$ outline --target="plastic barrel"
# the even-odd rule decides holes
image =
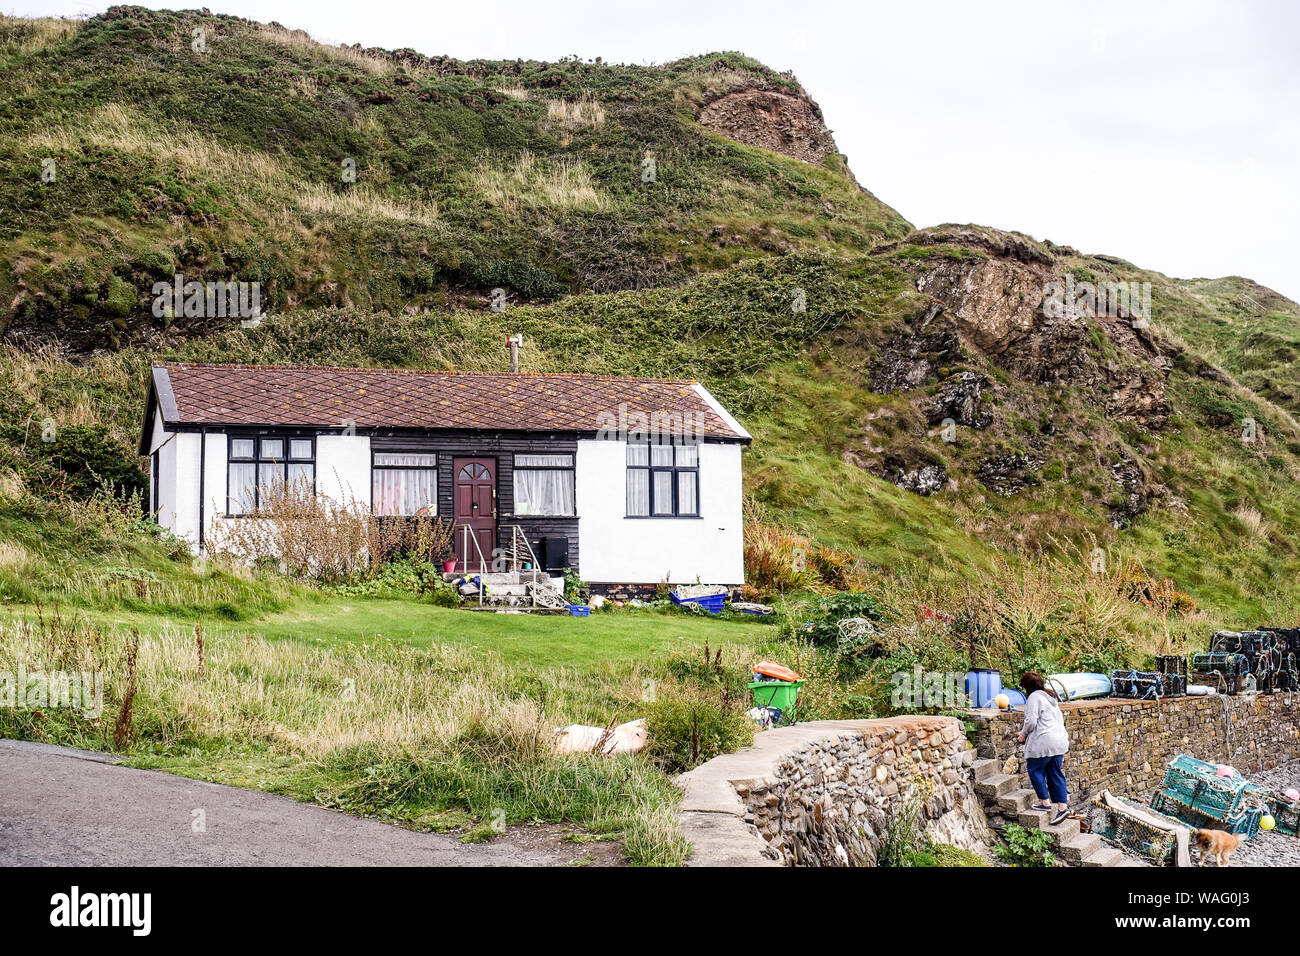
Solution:
[[[978,668],[968,672],[965,679],[965,690],[975,708],[988,708],[996,706],[995,699],[1002,690],[1001,674],[999,670],[986,668]]]

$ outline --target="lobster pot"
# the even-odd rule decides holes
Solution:
[[[1215,765],[1181,754],[1169,762],[1161,787],[1152,800],[1152,808],[1181,820],[1194,827],[1216,825],[1232,833],[1242,834],[1248,838],[1257,832],[1259,821],[1265,809],[1262,790],[1236,774],[1227,777],[1217,775]]]
[[[1100,794],[1092,802],[1088,810],[1087,820],[1090,830],[1108,843],[1145,860],[1156,866],[1174,866],[1177,841],[1175,826],[1180,825],[1179,821],[1170,820],[1170,827],[1160,828],[1133,814],[1125,812],[1122,805],[1109,805]]]
[[[1185,676],[1158,672],[1121,671],[1116,670],[1111,675],[1112,697],[1132,699],[1158,699],[1185,695],[1187,684]]]
[[[1240,632],[1226,631],[1216,632],[1211,641],[1210,652],[1236,653],[1245,657],[1247,671],[1253,675],[1259,691],[1269,693],[1277,689],[1286,649],[1286,641],[1274,632],[1261,630]]]
[[[1188,672],[1187,659],[1181,655],[1158,655],[1156,659],[1156,668],[1159,673],[1167,675],[1177,675],[1182,677],[1185,686]]]
[[[1276,662],[1277,666],[1276,685],[1278,689],[1289,691],[1300,690],[1300,628],[1286,628],[1262,627],[1258,630],[1272,635],[1276,643]]]
[[[1193,655],[1191,663],[1191,682],[1210,686],[1223,693],[1234,695],[1240,690],[1245,677],[1249,670],[1249,660],[1241,653],[1215,651]]]
[[[1275,829],[1279,832],[1293,836],[1300,836],[1300,802],[1289,800],[1285,795],[1275,792],[1269,792],[1265,799],[1270,813],[1275,818]]]

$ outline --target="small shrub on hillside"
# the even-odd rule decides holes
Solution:
[[[90,499],[106,482],[124,493],[148,493],[148,480],[136,464],[133,451],[114,439],[104,425],[70,425],[54,428],[49,441],[44,440],[39,422],[25,427],[17,424],[0,426],[0,439],[17,449],[16,469],[29,488],[40,488],[47,495],[52,491],[62,491],[75,498]]]
[[[448,607],[458,607],[459,599],[455,588],[442,580],[441,570],[433,564],[415,561],[408,558],[394,561],[384,565],[373,575],[336,588],[338,593],[351,596],[370,597],[413,595],[429,598],[436,605]]]
[[[798,637],[820,647],[840,647],[849,652],[870,654],[884,646],[879,631],[892,617],[875,596],[860,592],[849,592],[822,599],[817,605],[814,618],[799,629]],[[859,628],[847,637],[841,629],[842,622],[851,619],[865,619],[873,625],[869,628]]]
[[[755,597],[764,598],[783,593],[807,589],[816,582],[816,573],[807,567],[808,540],[779,526],[747,519],[744,530],[744,560],[748,589]]]
[[[914,852],[906,856],[907,861],[904,865],[915,867],[965,868],[970,867],[989,867],[988,861],[974,852],[946,844],[927,842]]]
[[[646,712],[648,736],[646,754],[670,774],[684,772],[718,755],[732,752],[753,742],[755,726],[744,714],[749,705],[726,688],[707,688],[684,682],[673,686],[660,685]]]

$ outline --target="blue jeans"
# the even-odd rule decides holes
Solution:
[[[1068,804],[1066,780],[1062,768],[1064,755],[1027,758],[1027,771],[1036,794],[1041,801],[1050,797],[1051,801],[1058,804]]]

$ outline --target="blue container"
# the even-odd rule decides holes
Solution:
[[[1003,691],[1000,671],[995,669],[978,668],[968,672],[965,679],[965,691],[975,708],[990,708],[996,706],[995,699]]]
[[[1026,696],[1022,691],[1011,688],[1003,688],[1000,692],[1008,697],[1010,708],[1023,707],[1027,704],[1027,700]]]
[[[570,604],[568,608],[570,614],[574,617],[586,617],[590,616],[591,610],[589,606]]]
[[[697,604],[710,614],[719,614],[722,610],[726,595],[722,593],[700,597],[686,598],[680,598],[675,590],[670,592],[670,597],[675,605]]]

